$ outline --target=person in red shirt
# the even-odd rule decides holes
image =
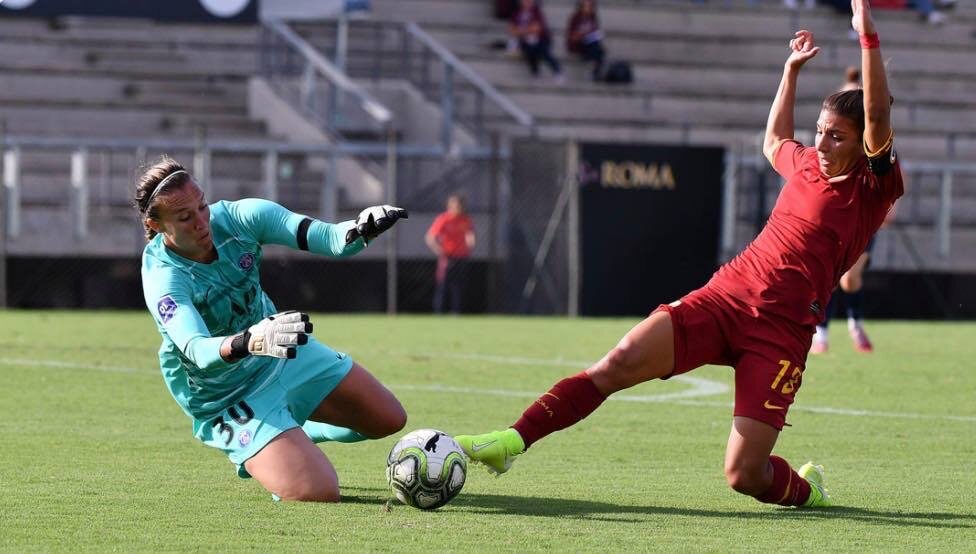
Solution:
[[[460,312],[464,281],[468,271],[467,260],[475,244],[475,235],[472,221],[465,211],[462,196],[455,194],[448,198],[445,211],[437,216],[425,236],[425,241],[429,247],[438,257],[435,276],[435,289],[433,308],[435,313],[443,313],[445,296],[450,295],[451,312],[456,314]]]
[[[877,36],[867,0],[852,0],[853,26],[860,36],[863,90],[838,92],[826,98],[816,124],[815,147],[805,147],[794,139],[793,117],[797,80],[801,67],[819,52],[810,31],[798,31],[790,42],[790,52],[767,122],[763,153],[786,182],[764,229],[744,251],[720,268],[705,286],[668,305],[660,306],[632,329],[602,359],[583,372],[561,380],[526,409],[510,429],[478,435],[459,435],[454,437],[468,456],[498,474],[507,471],[517,455],[545,436],[580,422],[611,394],[649,380],[668,378],[710,363],[734,367],[735,399],[732,425],[725,457],[725,476],[732,489],[766,503],[793,506],[823,507],[832,504],[823,483],[823,467],[810,462],[795,471],[785,459],[771,454],[801,382],[815,324],[821,321],[823,307],[842,274],[857,260],[903,189],[902,174],[893,149],[889,91]]]

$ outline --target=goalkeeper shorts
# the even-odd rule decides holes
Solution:
[[[276,369],[267,380],[238,402],[228,407],[219,415],[208,420],[194,420],[195,436],[205,444],[223,451],[237,467],[238,475],[243,478],[251,478],[242,464],[259,452],[278,435],[295,427],[301,427],[322,401],[332,392],[351,370],[353,362],[351,358],[309,337],[309,343],[298,348],[296,359],[278,360]]]

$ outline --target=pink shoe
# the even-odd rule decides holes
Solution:
[[[826,341],[822,341],[814,340],[811,345],[810,354],[822,354],[827,352],[829,348],[829,343]]]
[[[850,327],[849,330],[851,338],[854,343],[854,348],[858,351],[864,353],[869,353],[873,352],[873,346],[860,323],[855,325]]]

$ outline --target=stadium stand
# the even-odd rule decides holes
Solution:
[[[589,82],[585,63],[566,62],[567,85],[546,78],[532,79],[521,61],[507,56],[496,45],[505,38],[505,23],[492,18],[492,4],[475,0],[380,0],[374,3],[373,22],[355,22],[351,25],[347,68],[351,75],[366,80],[397,74],[402,65],[401,44],[394,33],[384,32],[382,21],[414,21],[536,119],[532,130],[506,122],[495,122],[508,133],[583,140],[731,145],[746,156],[754,153],[781,70],[787,39],[796,28],[813,29],[824,51],[802,76],[796,116],[799,134],[811,131],[823,97],[840,85],[844,68],[857,58],[857,45],[848,36],[847,19],[826,8],[790,11],[779,2],[716,2],[701,4],[663,0],[606,0],[598,4],[610,59],[627,59],[635,69],[635,83],[623,86]],[[885,30],[884,46],[896,100],[893,113],[901,159],[925,163],[976,163],[976,60],[970,54],[976,40],[976,11],[960,6],[947,24],[937,27],[922,24],[912,12],[879,11]],[[882,236],[879,250],[888,256],[877,260],[881,268],[970,270],[976,268],[974,257],[940,255],[934,230],[941,217],[942,173],[919,166],[907,176],[911,187],[896,221],[904,223],[905,237]],[[960,172],[951,177],[952,250],[967,252],[976,245],[976,174]],[[558,58],[566,59],[562,38],[573,0],[548,0],[544,3]],[[296,26],[307,39],[328,54],[335,49],[334,25],[303,23]],[[741,213],[736,243],[740,246],[755,234],[752,214]],[[755,179],[745,179],[740,194],[748,205],[755,205]],[[916,244],[917,257],[896,243],[907,238]],[[777,189],[769,185],[765,205],[771,208]],[[436,74],[430,86],[437,88]]]
[[[189,163],[194,146],[210,141],[278,141],[285,137],[271,133],[265,123],[249,115],[248,84],[257,71],[258,26],[247,25],[159,24],[147,21],[70,17],[52,21],[8,17],[1,21],[0,46],[6,54],[0,58],[0,135],[13,136],[145,141],[166,140],[186,143],[186,152],[173,152]],[[123,150],[94,152],[88,162],[94,185],[88,194],[95,211],[89,219],[92,234],[108,233],[118,240],[77,242],[51,239],[45,228],[71,229],[70,214],[64,208],[71,159],[61,150],[24,149],[20,158],[22,216],[20,237],[7,243],[10,253],[49,254],[85,251],[96,255],[129,254],[141,247],[134,211],[128,206],[137,152]],[[261,155],[215,153],[209,158],[212,194],[221,199],[259,194],[263,175]],[[280,191],[284,201],[297,206],[316,207],[323,177],[321,168],[310,165],[304,157],[282,155],[280,161],[288,175]],[[142,156],[151,159],[157,152],[145,151]]]

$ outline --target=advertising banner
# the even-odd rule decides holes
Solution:
[[[701,147],[599,143],[581,143],[580,148],[580,241],[582,272],[579,312],[583,315],[646,315],[660,303],[669,303],[705,283],[718,266],[724,150],[718,147]]]
[[[14,15],[48,18],[69,15],[148,18],[162,21],[256,23],[258,15],[258,0],[176,0],[170,1],[148,0],[0,0],[0,17]]]

